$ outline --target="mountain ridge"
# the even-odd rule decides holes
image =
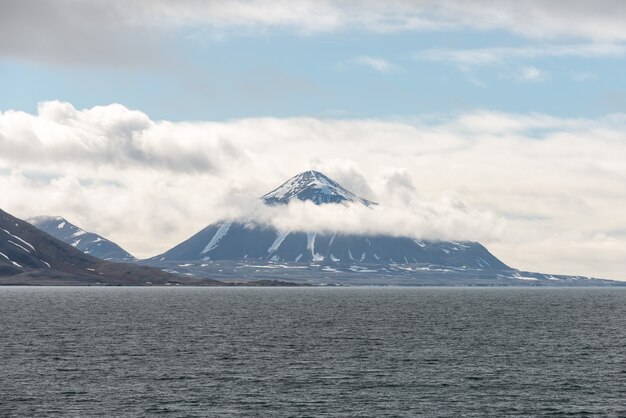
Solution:
[[[124,285],[184,284],[218,285],[222,282],[207,279],[199,280],[185,276],[168,273],[156,268],[134,264],[105,261],[84,253],[64,242],[50,235],[27,222],[15,217],[0,209],[0,285]]]
[[[123,261],[134,261],[136,258],[117,244],[96,233],[85,231],[61,216],[36,216],[25,220],[45,232],[71,245],[86,254],[91,255],[104,260]]]
[[[71,244],[88,233],[60,217],[42,217],[59,231],[67,229],[64,243],[43,231],[0,210],[0,284],[77,284],[142,285],[165,284],[208,285],[289,285],[293,284],[312,285],[490,286],[551,286],[626,285],[619,282],[584,277],[546,274],[521,271],[507,266],[478,242],[421,240],[408,236],[395,236],[380,234],[354,234],[323,232],[280,231],[273,227],[248,221],[227,220],[211,224],[162,254],[145,260],[135,260],[130,264],[104,261],[83,253]],[[369,206],[378,204],[358,196],[319,172],[309,171],[297,175],[260,198],[269,207],[288,204],[292,201],[310,201],[317,205],[352,204]],[[142,265],[160,269],[141,270]]]

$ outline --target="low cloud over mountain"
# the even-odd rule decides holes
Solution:
[[[88,230],[97,230],[141,258],[160,253],[209,223],[226,218],[250,216],[286,229],[309,228],[320,218],[337,229],[445,239],[480,240],[509,263],[522,268],[620,278],[626,270],[623,259],[626,243],[623,190],[626,173],[622,155],[626,155],[625,116],[620,114],[594,119],[565,119],[536,114],[509,114],[478,110],[445,118],[433,116],[412,119],[348,120],[305,118],[259,118],[217,122],[175,122],[151,120],[146,114],[116,104],[80,110],[65,102],[44,102],[36,114],[8,110],[0,115],[0,205],[21,217],[60,213]],[[319,169],[363,197],[381,204],[371,210],[348,206],[322,208],[299,201],[284,207],[266,208],[257,198],[294,174],[307,169]]]

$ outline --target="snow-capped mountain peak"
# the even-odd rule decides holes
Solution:
[[[371,205],[375,203],[356,195],[322,173],[314,170],[310,170],[301,173],[291,178],[274,190],[261,197],[267,205],[288,204],[293,199],[297,199],[303,201],[311,201],[316,204],[337,203],[359,202],[367,206]]]
[[[27,222],[42,229],[42,225],[50,228],[54,228],[60,231],[69,236],[72,235],[81,235],[86,232],[82,230],[69,222],[64,218],[60,216],[38,216],[27,219]]]

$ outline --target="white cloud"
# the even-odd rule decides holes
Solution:
[[[78,111],[69,104],[53,101],[40,104],[36,115],[10,111],[4,112],[0,124],[0,154],[16,161],[23,159],[35,169],[48,164],[60,165],[65,164],[74,167],[88,166],[94,169],[113,167],[148,167],[182,172],[203,171],[212,171],[230,160],[242,157],[225,138],[215,137],[208,139],[202,129],[198,130],[198,124],[172,124],[167,122],[157,123],[151,121],[144,113],[130,110],[118,104]],[[176,136],[176,140],[165,143],[159,138],[170,135]]]
[[[626,223],[626,165],[626,115],[618,114],[595,119],[564,119],[541,114],[510,114],[479,110],[444,119],[378,120],[343,120],[304,118],[256,118],[219,122],[174,122],[150,120],[144,113],[116,105],[79,110],[64,102],[46,102],[35,115],[12,110],[0,114],[0,207],[22,218],[43,214],[62,215],[83,227],[108,236],[139,256],[151,256],[171,247],[209,223],[227,217],[257,217],[283,228],[320,227],[320,221],[336,229],[480,240],[507,264],[520,268],[555,273],[572,273],[626,279],[626,236],[621,231]],[[313,167],[321,170],[359,193],[382,203],[375,209],[332,207],[326,209],[303,204],[268,211],[256,199],[294,174]]]
[[[376,57],[366,56],[360,56],[351,60],[352,63],[368,67],[378,72],[385,73],[398,68],[395,65],[384,59]]]
[[[522,68],[519,74],[518,79],[522,81],[533,82],[540,82],[545,81],[547,77],[546,73],[536,67],[531,66],[527,66]]]
[[[582,44],[555,44],[513,47],[476,48],[472,49],[427,49],[413,54],[414,60],[450,62],[464,68],[479,66],[500,64],[515,60],[530,60],[548,57],[565,57],[586,58],[590,59],[606,57],[611,58],[620,58],[626,56],[626,46],[619,44],[593,43],[584,43]]]

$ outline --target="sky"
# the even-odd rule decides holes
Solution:
[[[480,241],[508,265],[525,270],[626,279],[626,10],[623,1],[326,1],[243,1],[27,0],[0,3],[0,207],[16,216],[57,215],[117,242],[138,257],[152,256],[166,250],[212,222],[231,217],[255,217],[286,229],[331,229],[349,232],[407,234],[422,238]],[[300,171],[318,169],[354,191],[381,204],[374,211],[351,207],[319,208],[299,204],[270,213],[256,199]]]

